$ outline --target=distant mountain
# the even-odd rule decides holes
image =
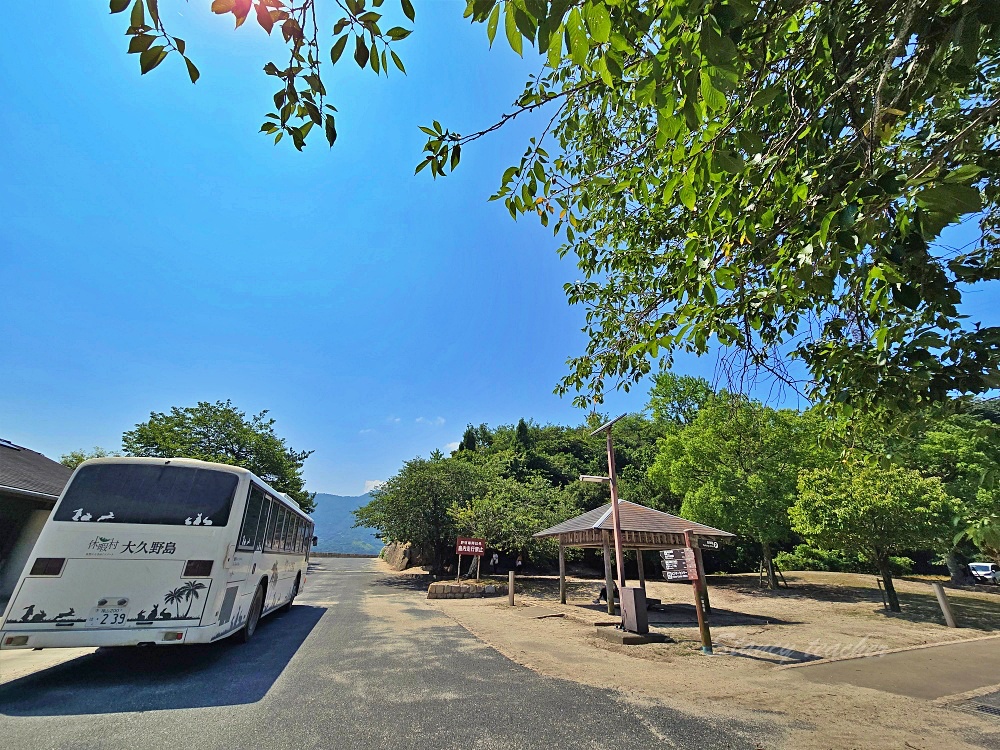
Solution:
[[[368,494],[357,496],[341,496],[317,492],[315,499],[316,509],[311,515],[315,523],[315,534],[318,538],[318,545],[312,549],[318,552],[335,552],[361,554],[378,554],[384,545],[375,535],[374,530],[366,528],[352,528],[355,521],[352,511],[372,500]]]

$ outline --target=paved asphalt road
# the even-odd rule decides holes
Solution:
[[[753,748],[774,743],[768,728],[692,717],[663,706],[635,706],[614,693],[537,675],[482,644],[397,578],[380,573],[370,560],[322,558],[310,574],[307,588],[291,612],[266,618],[251,643],[143,649],[103,650],[0,686],[0,749],[60,748],[124,750],[130,748],[295,749],[399,748],[485,750],[513,748]]]
[[[844,683],[929,700],[966,692],[994,685],[1000,680],[1000,639],[988,638],[891,653],[880,656],[796,667],[799,676],[821,683]]]

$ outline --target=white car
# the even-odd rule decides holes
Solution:
[[[968,566],[977,583],[988,583],[996,585],[1000,583],[1000,567],[996,563],[986,562],[972,562]]]

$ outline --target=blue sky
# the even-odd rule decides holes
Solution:
[[[76,448],[119,447],[121,434],[154,411],[228,398],[248,413],[268,409],[291,446],[316,451],[304,468],[310,490],[359,495],[369,481],[386,479],[407,459],[457,442],[467,422],[511,423],[523,416],[544,422],[579,423],[584,415],[552,392],[568,357],[583,351],[582,310],[568,306],[561,286],[578,277],[572,261],[558,259],[552,234],[531,221],[513,222],[501,203],[486,203],[505,167],[518,160],[533,123],[521,121],[467,150],[457,174],[436,182],[412,174],[425,138],[416,127],[436,119],[464,133],[490,123],[506,109],[537,62],[520,59],[500,42],[489,52],[483,29],[463,21],[461,0],[417,2],[417,31],[399,47],[409,76],[360,73],[347,56],[327,84],[340,111],[338,147],[329,151],[317,136],[302,154],[256,134],[274,87],[260,67],[283,47],[251,22],[235,33],[230,18],[212,17],[206,1],[160,0],[165,20],[203,71],[193,87],[177,59],[140,78],[136,57],[126,55],[125,16],[108,16],[105,2],[60,4],[60,34],[51,47],[39,48],[36,33],[7,34],[0,53],[3,76],[0,253],[0,436],[55,457]],[[615,414],[644,407],[645,386],[627,394],[611,394],[602,411]],[[37,29],[38,9],[24,4],[7,7],[7,28]],[[974,317],[995,317],[991,296],[982,292],[966,307]],[[679,370],[711,377],[714,361],[683,360]]]
[[[419,3],[416,32],[399,47],[409,74],[378,78],[347,63],[328,83],[340,114],[338,145],[331,151],[318,138],[301,154],[256,134],[274,87],[259,69],[282,46],[251,23],[234,33],[231,19],[211,16],[207,2],[161,2],[165,19],[203,72],[193,87],[177,59],[140,78],[136,57],[126,55],[125,16],[108,16],[105,3],[61,3],[59,44],[41,53],[35,34],[8,34],[0,53],[3,70],[18,71],[31,59],[31,74],[3,76],[2,97],[0,272],[5,293],[0,298],[0,436],[55,457],[77,448],[119,447],[121,433],[157,410],[228,398],[248,413],[268,408],[291,446],[316,452],[305,464],[311,490],[359,495],[368,480],[386,479],[405,460],[459,440],[467,422],[510,423],[523,416],[542,422],[578,423],[583,414],[551,392],[568,357],[582,351],[582,311],[568,307],[561,285],[577,277],[571,261],[559,261],[551,232],[530,221],[513,222],[501,203],[487,203],[505,167],[518,159],[532,123],[512,127],[466,151],[456,176],[434,182],[413,172],[425,138],[416,127],[436,119],[465,132],[489,123],[509,105],[535,61],[523,61],[503,45],[489,51],[483,28],[467,24],[459,1]],[[7,28],[34,28],[38,10],[29,6],[8,9]],[[609,399],[608,412],[641,409],[646,389]]]

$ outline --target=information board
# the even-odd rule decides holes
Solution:
[[[485,556],[486,540],[479,538],[470,538],[458,537],[456,545],[456,553],[460,555]]]
[[[661,562],[664,578],[669,581],[691,580],[697,577],[697,568],[694,550],[686,548],[678,549],[664,550],[660,552]]]

